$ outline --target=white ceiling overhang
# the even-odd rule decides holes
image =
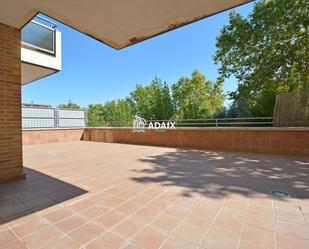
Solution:
[[[0,0],[0,22],[19,29],[23,27],[30,19],[38,13],[42,13],[113,47],[119,49],[133,44],[204,18],[231,8],[250,2],[250,0]]]

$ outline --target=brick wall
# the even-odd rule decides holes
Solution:
[[[0,23],[0,182],[2,182],[19,179],[23,178],[22,157],[22,145],[21,122],[21,73],[20,50],[21,50],[20,43],[20,31]]]
[[[184,129],[168,130],[165,132],[157,132],[154,130],[146,130],[142,133],[136,132],[132,132],[132,129],[98,128],[86,128],[84,134],[83,139],[88,141],[135,144],[146,145],[189,148],[212,150],[220,150],[255,153],[279,154],[284,155],[309,156],[309,129],[277,128],[230,128]]]
[[[118,143],[158,146],[201,149],[210,150],[221,150],[254,153],[278,154],[284,155],[309,156],[309,128],[225,128],[185,129],[168,130],[165,132],[157,132],[154,130],[146,130],[142,133],[132,132],[132,129],[114,128],[87,128],[85,129],[77,129],[23,130],[23,145],[65,142],[85,140],[86,141]]]
[[[23,130],[22,134],[23,140],[23,145],[33,145],[37,144],[54,143],[65,142],[78,141],[82,140],[83,132],[84,134],[84,129],[48,129],[50,130],[42,129],[40,130],[38,129],[34,130]]]

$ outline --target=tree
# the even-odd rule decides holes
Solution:
[[[234,101],[227,111],[227,117],[230,118],[239,118],[252,117],[252,112],[251,114],[250,106],[246,99],[242,97],[236,101]]]
[[[241,98],[247,99],[251,106],[256,105],[255,110],[266,101],[270,107],[268,111],[259,111],[264,115],[272,112],[275,101],[276,94],[301,89],[308,89],[309,83],[309,40],[308,36],[309,14],[309,1],[299,0],[263,0],[255,4],[255,5],[252,13],[246,18],[234,12],[230,12],[230,17],[229,24],[223,27],[216,43],[217,50],[214,59],[216,63],[220,64],[219,72],[221,81],[233,75],[236,77],[239,83],[238,89],[230,94],[231,98],[237,101]]]
[[[110,126],[114,127],[121,126],[131,126],[133,119],[133,113],[131,109],[127,98],[125,99],[116,100],[108,101],[103,104],[89,105],[87,109],[88,125],[93,127],[104,126]]]
[[[147,120],[169,120],[173,118],[186,118],[190,119],[197,118],[204,118],[212,116],[220,110],[223,106],[224,96],[222,92],[222,82],[213,83],[212,81],[206,80],[204,76],[196,70],[192,74],[192,78],[182,77],[178,82],[172,86],[172,94],[169,86],[159,78],[154,78],[148,86],[137,85],[135,90],[131,92],[129,96],[123,99],[108,101],[103,104],[89,105],[87,109],[88,123],[89,126],[132,126],[134,115],[138,114]]]
[[[129,101],[131,106],[132,111],[136,114],[140,114],[144,118],[147,120],[165,120],[170,118],[173,114],[173,105],[169,87],[165,82],[163,84],[161,79],[156,77],[151,82],[148,86],[137,85],[135,90],[130,93]]]
[[[131,127],[133,120],[133,116],[134,116],[129,105],[128,99],[122,99],[115,101],[116,100],[106,102],[103,107],[103,113],[104,121],[106,122],[106,126],[114,126],[112,127],[121,126],[126,126],[130,125]]]
[[[61,104],[57,107],[59,108],[72,109],[80,109],[80,106],[79,105],[74,103],[70,100],[69,100],[67,104]]]
[[[131,108],[130,103],[130,101],[128,97],[124,98],[126,99],[119,99],[117,105],[118,105],[119,117],[119,121],[121,124],[122,125],[128,126],[132,126],[133,121],[134,117],[135,114]]]
[[[274,110],[275,100],[276,102],[276,96],[279,91],[276,91],[274,88],[269,85],[265,85],[265,86],[259,93],[256,97],[255,100],[254,104],[252,104],[249,107],[253,116],[258,117],[265,116],[263,117],[269,116],[273,116]]]
[[[206,80],[205,76],[201,74],[197,69],[192,73],[191,78],[185,77],[181,77],[177,83],[172,85],[172,93],[174,106],[176,110],[175,117],[177,119],[201,119],[213,117],[222,107],[224,101],[224,97],[222,89],[222,83],[220,82],[215,83],[209,80]]]
[[[93,127],[99,127],[106,126],[103,114],[103,105],[101,104],[92,104],[88,106],[87,111],[88,126]]]

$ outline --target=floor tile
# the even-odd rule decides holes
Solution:
[[[90,206],[89,208],[85,209],[84,210],[80,212],[80,216],[81,215],[85,217],[90,220],[97,218],[104,215],[105,214],[110,210],[100,205],[96,204],[97,205]]]
[[[277,234],[281,236],[281,237],[285,236],[289,236],[291,237],[305,239],[309,240],[309,227],[305,225],[290,223],[280,221],[276,221],[276,224]]]
[[[113,228],[113,231],[124,238],[126,238],[128,239],[133,237],[137,232],[143,228],[145,224],[130,218],[123,221],[117,225]]]
[[[211,231],[207,234],[205,239],[203,242],[203,248],[212,249],[224,249],[228,248],[230,249],[234,249],[238,248],[239,236],[234,234],[232,231],[220,229],[211,229]]]
[[[0,185],[0,249],[25,249],[28,242],[28,249],[41,247],[37,241],[46,249],[77,248],[79,243],[85,243],[86,248],[148,249],[132,241],[135,239],[145,246],[153,240],[149,237],[158,238],[154,243],[160,244],[161,235],[168,236],[160,249],[209,249],[228,248],[247,249],[272,248],[277,241],[278,249],[296,249],[308,248],[309,196],[304,187],[309,185],[309,180],[304,177],[306,166],[309,162],[306,158],[222,152],[201,151],[107,143],[93,143],[84,141],[30,146],[24,146],[24,157],[26,180]],[[283,189],[293,194],[293,198],[274,198],[269,191],[276,188]],[[15,235],[22,237],[24,241],[19,240]],[[296,183],[291,185],[291,179]],[[6,248],[1,245],[6,243]]]
[[[201,245],[206,233],[206,230],[192,223],[187,222],[183,221],[176,229],[173,233],[174,233],[175,236],[183,240],[191,242],[198,245]]]
[[[301,212],[298,207],[294,208],[281,208],[275,209],[275,214],[276,220],[285,221],[291,223],[301,224],[305,224],[305,220]]]
[[[83,245],[87,243],[104,232],[106,229],[92,222],[90,222],[78,228],[69,234],[70,237],[80,244]]]
[[[88,219],[82,216],[77,215],[73,215],[60,221],[54,224],[55,226],[63,232],[65,233],[69,233],[70,231],[74,230],[83,225],[86,223],[87,223]]]
[[[150,225],[158,229],[167,233],[171,233],[181,221],[181,220],[172,216],[168,215],[164,213],[163,213],[154,220]]]
[[[264,229],[258,228],[253,226],[245,225],[243,229],[243,234],[242,232],[241,240],[248,242],[268,248],[276,248],[276,240],[275,233],[272,231],[271,231]]]
[[[0,232],[0,245],[4,246],[17,240],[19,239],[14,235],[14,233],[12,231],[7,229],[8,230],[4,230]]]
[[[108,229],[118,224],[124,219],[127,217],[124,215],[114,211],[110,211],[101,217],[98,218],[94,220],[94,221],[107,229]]]
[[[139,210],[141,207],[140,205],[136,204],[135,203],[131,201],[128,201],[122,204],[114,210],[116,211],[123,214],[124,215],[130,215],[135,212]]]
[[[111,232],[108,232],[100,236],[88,245],[87,244],[86,249],[109,249],[119,249],[125,241],[125,240]]]
[[[171,237],[165,242],[161,248],[162,249],[202,249],[202,248],[192,244],[192,243],[186,241],[180,240],[181,239]]]
[[[118,206],[119,206],[126,201],[125,199],[114,196],[110,196],[112,197],[109,197],[100,202],[99,203],[103,206],[107,208],[114,208]]]
[[[57,229],[53,227],[47,227],[47,228],[40,230],[37,232],[33,233],[30,235],[23,238],[23,240],[30,249],[37,249],[46,247],[54,243],[62,237],[65,235]]]
[[[46,227],[50,225],[51,224],[44,219],[42,218],[35,218],[35,219],[28,221],[30,222],[23,223],[19,225],[12,228],[13,231],[21,238],[26,236],[41,229]]]
[[[133,240],[139,245],[144,248],[151,249],[157,249],[167,240],[168,236],[165,234],[161,232],[150,227],[145,227],[142,231],[135,236]]]
[[[248,213],[245,220],[245,224],[255,226],[264,229],[275,231],[275,227],[274,226],[275,220],[273,216],[271,216],[257,215],[252,213]]]
[[[156,212],[151,209],[144,207],[132,215],[131,218],[133,219],[147,224],[148,223],[152,221],[157,215],[158,217],[159,212]]]
[[[83,210],[93,205],[94,204],[90,201],[86,199],[84,199],[77,202],[74,202],[74,203],[68,206],[68,210],[69,209],[73,211],[78,212]]]
[[[69,209],[62,208],[55,211],[54,211],[42,216],[46,219],[46,220],[52,223],[55,223],[59,221],[72,215],[73,213],[74,212],[67,210]]]
[[[54,241],[54,242],[43,248],[41,249],[78,249],[81,247],[76,242],[69,238],[70,237],[64,236],[66,237],[63,237]]]

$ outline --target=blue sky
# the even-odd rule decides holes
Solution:
[[[116,50],[60,23],[57,28],[62,32],[62,71],[53,75],[23,86],[22,91],[22,97],[23,103],[29,103],[50,104],[54,106],[71,101],[85,107],[89,104],[103,103],[106,101],[125,97],[135,88],[136,84],[146,85],[156,76],[170,84],[174,83],[183,75],[189,76],[195,68],[205,74],[207,79],[216,80],[218,73],[212,58],[215,52],[215,42],[221,28],[228,23],[228,11],[219,14],[205,19],[121,50]],[[236,89],[238,83],[232,78],[225,81],[223,88],[225,92]],[[245,16],[253,9],[253,2],[234,9]]]

